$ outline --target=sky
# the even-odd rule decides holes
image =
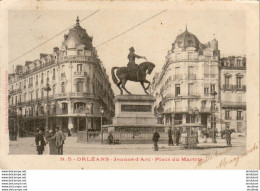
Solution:
[[[147,19],[162,11],[163,10],[151,10],[147,11],[141,10],[136,11],[132,10],[126,10],[122,11],[116,10],[101,10],[79,24],[93,37],[93,47],[97,46],[97,52],[105,67],[109,76],[112,67],[117,66],[126,66],[128,62],[127,56],[132,45],[135,49],[137,54],[145,57],[156,65],[153,73],[146,79],[151,80],[155,72],[159,72],[165,62],[165,57],[167,53],[178,34],[184,31],[187,24],[188,31],[196,35],[201,43],[205,43],[215,38],[219,41],[219,49],[222,56],[231,56],[229,55],[241,56],[245,55],[246,49],[246,31],[245,14],[241,11],[187,11],[173,11],[169,10],[114,39],[108,42],[106,41],[124,32]],[[76,23],[76,18],[78,15],[80,20],[86,17],[95,11],[49,11],[40,10],[36,11],[9,11],[8,16],[8,34],[9,36],[8,57],[10,61],[18,57],[73,25]],[[63,39],[64,32],[48,42],[32,51],[28,54],[9,64],[8,68],[10,73],[16,65],[24,65],[26,60],[35,60],[39,58],[40,53],[52,53],[54,47],[60,47]],[[142,86],[133,82],[127,82],[126,88],[132,93],[143,94]],[[120,93],[117,88],[113,83],[112,87],[116,95]],[[140,59],[135,62],[140,63],[144,60]],[[99,47],[104,41],[105,43]],[[135,87],[140,86],[140,88]]]

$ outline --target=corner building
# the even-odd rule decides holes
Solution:
[[[47,119],[49,128],[53,128],[56,126],[62,127],[65,132],[70,129],[74,132],[87,130],[86,128],[93,131],[100,131],[101,125],[101,114],[98,109],[102,106],[104,109],[103,120],[103,124],[111,123],[112,118],[114,115],[114,102],[113,104],[114,95],[106,70],[99,58],[95,49],[92,44],[93,38],[88,35],[85,29],[80,26],[78,18],[74,27],[65,35],[60,49],[55,47],[52,54],[40,54],[40,58],[33,61],[27,61],[24,66],[20,65],[16,66],[15,72],[9,75],[9,127],[10,131],[19,131],[20,136],[27,135],[35,131],[36,127],[41,128],[45,128]]]
[[[151,91],[156,98],[155,107],[159,123],[174,125],[188,123],[199,123],[208,128],[212,128],[215,126],[218,130],[222,127],[220,126],[219,97],[220,96],[219,89],[219,66],[220,52],[218,49],[218,41],[214,39],[207,43],[202,44],[195,35],[189,32],[187,28],[184,32],[178,35],[166,57],[166,62],[163,66],[161,72],[155,75],[151,87]],[[216,109],[214,115],[212,115],[212,108]],[[214,97],[214,92],[218,93]]]

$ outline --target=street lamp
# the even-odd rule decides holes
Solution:
[[[212,120],[213,130],[212,139],[212,143],[217,143],[215,133],[216,129],[215,124],[215,112],[218,111],[218,108],[216,108],[215,103],[215,97],[217,94],[217,93],[215,90],[211,95],[215,96],[213,97],[213,101],[211,105],[212,118],[211,122]]]
[[[89,138],[88,131],[88,115],[90,112],[89,108],[85,106],[86,122],[86,133],[87,139],[86,140],[88,143],[88,136]]]
[[[103,143],[103,127],[102,129],[103,123],[102,119],[104,111],[104,107],[100,106],[99,109],[100,114],[101,112],[101,143]]]
[[[49,83],[47,83],[45,88],[43,88],[45,92],[46,90],[47,94],[47,102],[46,109],[47,107],[46,111],[47,109],[46,118],[46,131],[49,130],[49,123],[48,119],[49,111],[49,100],[48,99],[49,91],[51,91],[51,89]]]

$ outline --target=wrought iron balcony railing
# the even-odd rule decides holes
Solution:
[[[74,76],[86,76],[87,74],[87,72],[80,71],[76,71],[75,73],[74,71]]]
[[[234,85],[233,88],[234,91],[246,91],[246,86],[244,85]]]
[[[233,90],[233,86],[230,84],[223,84],[222,89],[228,91],[229,89],[229,91]]]

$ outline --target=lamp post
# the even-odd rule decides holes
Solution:
[[[103,120],[102,117],[103,119],[104,107],[100,106],[99,109],[100,114],[101,112],[101,143],[103,143],[103,126],[102,128],[103,124]]]
[[[89,135],[88,134],[88,114],[90,113],[90,109],[89,111],[88,107],[85,107],[86,121],[86,138],[87,136],[86,141],[88,142]]]
[[[49,100],[48,99],[49,91],[51,91],[51,89],[49,83],[47,83],[45,89],[44,87],[44,91],[48,92],[47,93],[47,102],[46,109],[47,107],[46,112],[47,110],[46,115],[46,130],[45,128],[46,131],[49,130],[49,123],[48,119],[49,111]]]
[[[211,122],[212,121],[213,128],[212,126],[213,131],[212,138],[212,143],[217,143],[215,134],[216,130],[216,127],[215,122],[216,124],[215,117],[215,112],[219,110],[218,109],[215,105],[215,97],[217,94],[217,92],[216,91],[212,92],[213,97],[214,95],[213,100],[211,106],[212,118]]]

